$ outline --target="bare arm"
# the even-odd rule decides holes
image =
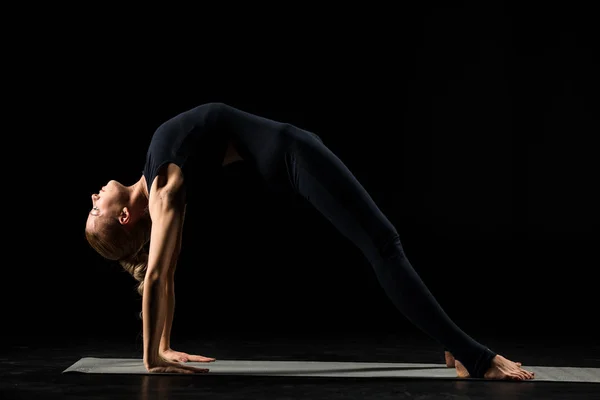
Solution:
[[[160,351],[165,351],[170,349],[170,340],[172,325],[174,317],[175,300],[174,283],[174,278],[176,266],[181,249],[183,225],[185,217],[185,205],[181,220],[181,226],[169,271],[167,275],[165,300],[166,302],[166,313],[165,322],[159,346]]]
[[[146,273],[142,302],[143,316],[143,336],[144,346],[143,355],[145,366],[150,366],[160,361],[159,348],[168,314],[167,288],[172,276],[172,268],[174,257],[183,223],[183,194],[181,173],[178,167],[170,164],[165,172],[159,175],[151,190],[149,209],[153,221],[152,226],[148,264],[148,269]]]
[[[168,273],[165,284],[165,318],[161,338],[160,337],[159,350],[162,352],[170,349],[170,338],[172,326],[173,321],[174,317],[175,295],[174,290],[174,271]]]

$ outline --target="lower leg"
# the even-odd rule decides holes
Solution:
[[[459,328],[448,316],[416,272],[405,255],[398,237],[394,234],[390,242],[384,246],[370,249],[369,258],[381,285],[392,302],[411,322],[452,352],[462,362],[473,377],[482,377],[490,367],[491,361],[496,355],[495,353],[472,338]]]

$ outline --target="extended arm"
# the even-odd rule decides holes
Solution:
[[[146,273],[142,302],[143,316],[143,333],[144,347],[143,356],[146,367],[154,365],[160,361],[159,348],[168,314],[167,303],[167,287],[171,276],[172,279],[172,266],[183,223],[183,207],[184,203],[181,174],[178,167],[170,165],[163,175],[159,175],[151,190],[150,213],[153,222],[152,226],[148,264],[148,269]]]
[[[175,304],[174,281],[174,275],[179,255],[181,250],[182,238],[182,230],[185,217],[185,206],[181,217],[181,221],[178,238],[175,249],[171,259],[171,265],[167,275],[165,291],[165,308],[166,312],[164,325],[159,346],[159,354],[163,359],[175,362],[214,362],[215,358],[206,357],[199,355],[190,354],[173,350],[170,346],[170,337],[174,313]]]
[[[170,349],[170,340],[172,325],[174,317],[175,300],[174,283],[174,278],[176,266],[181,249],[183,226],[185,215],[185,207],[181,216],[181,220],[178,237],[173,255],[171,261],[171,265],[167,274],[165,299],[166,305],[166,313],[164,326],[159,347],[162,352]]]

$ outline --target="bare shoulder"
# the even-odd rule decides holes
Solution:
[[[183,199],[185,195],[184,190],[184,178],[182,170],[177,164],[169,163],[161,168],[153,182],[150,190],[149,199],[151,204],[157,202],[164,203],[165,201],[169,203],[173,202],[180,203]]]

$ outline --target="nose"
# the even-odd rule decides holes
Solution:
[[[98,198],[98,194],[92,194],[91,198],[93,199],[91,200],[96,200]]]

